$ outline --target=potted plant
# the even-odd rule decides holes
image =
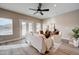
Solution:
[[[73,34],[74,40],[73,40],[75,48],[76,47],[78,47],[79,45],[79,28],[77,27],[73,29],[72,28]]]

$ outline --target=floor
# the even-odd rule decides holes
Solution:
[[[0,55],[39,55],[40,53],[34,48],[28,44],[27,43],[25,40],[17,40],[19,41],[10,42],[3,44],[0,45]]]
[[[79,48],[77,48],[73,46],[66,43],[62,43],[57,49],[54,53],[52,48],[48,54],[51,55],[79,55]]]
[[[36,49],[29,45],[27,43],[25,40],[18,40],[20,41],[16,41],[7,43],[0,45],[0,55],[41,55]],[[66,43],[61,42],[63,43],[57,45],[54,47],[47,53],[44,55],[79,55],[79,48],[75,48],[75,47]]]

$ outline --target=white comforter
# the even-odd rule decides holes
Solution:
[[[28,35],[27,38],[30,42],[32,46],[38,50],[39,52],[44,54],[45,52],[49,50],[52,46],[52,40],[50,39],[44,39],[38,35],[36,34],[32,35]]]

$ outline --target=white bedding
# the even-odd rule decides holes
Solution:
[[[32,35],[28,35],[27,38],[30,42],[32,46],[38,50],[39,52],[44,54],[46,51],[47,50],[49,50],[52,45],[52,40],[47,39],[43,39],[43,38],[36,34]]]

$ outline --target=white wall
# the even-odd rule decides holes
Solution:
[[[72,36],[72,29],[75,27],[79,27],[79,10],[75,10],[77,11],[74,11],[67,13],[54,17],[47,19],[46,18],[43,22],[44,24],[48,24],[55,23],[56,24],[56,28],[58,28],[58,30],[62,32],[62,37],[65,38],[70,37],[71,34]]]

